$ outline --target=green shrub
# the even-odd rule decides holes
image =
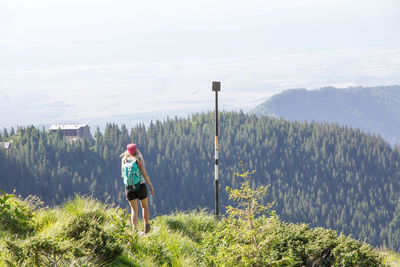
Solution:
[[[34,222],[36,231],[22,239],[17,236],[11,236],[3,243],[6,251],[5,258],[11,265],[42,266],[51,266],[67,264],[67,265],[88,266],[108,265],[114,261],[122,254],[123,248],[119,238],[124,230],[122,225],[120,228],[116,227],[124,221],[121,217],[115,225],[111,223],[113,216],[119,216],[115,209],[108,209],[103,205],[88,198],[85,202],[84,198],[77,197],[76,200],[69,202],[64,208],[44,209],[38,211],[33,218],[29,217],[29,222]],[[5,211],[13,210],[9,207],[4,208]]]
[[[75,218],[68,224],[64,230],[65,232],[65,237],[72,240],[76,245],[74,252],[74,256],[78,257],[85,256],[91,258],[95,261],[108,262],[112,262],[119,256],[120,256],[123,250],[113,235],[105,230],[104,227],[105,215],[98,211],[93,211],[81,215]]]
[[[243,183],[239,189],[234,189],[227,187],[229,198],[237,202],[237,207],[227,206],[227,217],[211,239],[207,240],[215,244],[221,244],[216,246],[212,245],[216,255],[210,255],[210,258],[218,265],[225,265],[229,266],[236,265],[244,265],[248,266],[257,265],[262,265],[265,261],[264,253],[266,248],[264,240],[265,232],[267,234],[270,223],[275,217],[271,202],[264,205],[260,202],[263,200],[268,188],[264,186],[259,186],[254,189],[251,188],[249,180],[255,171],[250,172],[245,170],[242,162],[242,173],[235,173],[235,175],[243,179]]]
[[[14,197],[14,195],[5,193],[5,192],[0,190],[2,197],[0,197],[0,230],[4,231],[8,231],[13,234],[21,235],[25,235],[30,232],[32,232],[34,228],[32,222],[33,213],[25,203]]]
[[[27,240],[19,241],[7,241],[7,248],[10,255],[9,260],[10,264],[12,262],[19,266],[21,265],[32,266],[53,266],[64,265],[68,259],[68,251],[72,248],[69,244],[53,238],[51,237],[35,236]]]
[[[385,266],[382,256],[369,245],[342,235],[338,236],[335,231],[322,228],[317,228],[311,229],[306,225],[279,223],[279,226],[268,234],[274,236],[275,244],[271,244],[270,251],[274,251],[276,254],[275,258],[271,258],[271,263],[278,262],[282,259],[287,259],[291,258],[294,266]]]

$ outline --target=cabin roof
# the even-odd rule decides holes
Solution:
[[[79,129],[83,127],[87,127],[89,125],[85,124],[58,124],[56,125],[51,125],[49,129],[50,130],[59,130],[57,129],[66,130],[75,130]]]
[[[0,147],[5,149],[9,149],[11,145],[11,143],[9,142],[0,142]]]

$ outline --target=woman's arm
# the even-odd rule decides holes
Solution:
[[[146,171],[145,166],[144,160],[142,158],[138,158],[137,160],[138,166],[146,182],[149,186],[150,187],[150,191],[151,195],[154,195],[154,189],[149,177]]]

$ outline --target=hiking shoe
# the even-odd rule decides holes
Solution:
[[[151,228],[149,223],[145,225],[145,234],[150,232]]]

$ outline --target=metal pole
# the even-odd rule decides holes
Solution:
[[[218,199],[218,170],[219,172],[218,165],[218,148],[219,150],[218,141],[218,91],[220,91],[220,82],[213,82],[212,85],[212,91],[215,91],[215,214],[217,221],[218,219],[219,214]]]

